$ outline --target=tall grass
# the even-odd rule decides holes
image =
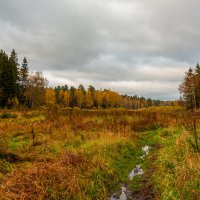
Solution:
[[[158,152],[157,159],[155,163],[156,170],[153,177],[157,194],[157,199],[178,199],[182,200],[189,199],[187,200],[199,199],[200,193],[200,156],[197,152],[191,145],[189,141],[193,139],[191,135],[187,130],[183,129],[171,128],[160,133],[162,134],[159,136],[160,140],[164,147]]]
[[[111,110],[96,110],[58,109],[54,108],[50,109],[46,109],[15,111],[9,111],[17,116],[16,118],[0,118],[0,179],[2,187],[0,189],[0,196],[6,199],[98,199],[103,200],[109,197],[111,193],[117,189],[121,183],[128,181],[127,175],[136,164],[140,164],[137,158],[141,155],[141,145],[161,143],[163,147],[158,154],[155,168],[157,169],[152,180],[154,183],[157,199],[192,197],[196,197],[198,194],[197,190],[191,192],[191,196],[186,196],[187,193],[193,186],[198,188],[198,181],[194,176],[198,169],[199,156],[194,147],[195,142],[194,138],[190,132],[191,129],[190,114],[179,108],[165,108],[144,109],[139,111],[119,110],[115,109]],[[197,131],[200,118],[197,112],[196,117]],[[181,187],[186,189],[181,192]]]

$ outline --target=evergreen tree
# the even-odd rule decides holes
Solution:
[[[78,88],[78,90],[81,90],[85,96],[86,92],[84,87],[81,83]]]
[[[28,63],[26,57],[24,57],[22,65],[20,71],[20,77],[21,85],[23,85],[25,87],[27,84],[29,74]]]
[[[3,51],[1,49],[0,56],[0,92],[1,96],[0,98],[1,106],[5,106],[6,105],[11,106],[11,102],[13,102],[12,100],[17,97],[19,90],[19,85],[18,66],[18,59],[15,50],[12,51],[10,57],[8,58],[7,54]]]
[[[196,69],[195,67],[195,72],[196,74],[200,74],[200,66],[198,62],[197,61]]]
[[[89,85],[88,89],[91,93],[93,97],[94,95],[95,90],[94,86],[90,85]]]
[[[8,98],[7,91],[6,93],[6,89],[8,86],[7,79],[9,74],[8,72],[9,64],[9,60],[7,55],[2,49],[0,52],[0,106],[3,107],[5,106]]]
[[[26,100],[26,96],[25,95],[28,83],[28,78],[29,74],[28,63],[26,57],[24,57],[22,65],[19,72],[20,74],[20,92],[19,99],[21,104],[25,104]]]
[[[5,88],[8,98],[11,99],[19,95],[19,90],[20,90],[19,86],[19,82],[20,82],[18,66],[19,66],[18,61],[17,53],[16,53],[14,49],[13,49],[10,56],[9,60],[9,64],[6,70],[7,72],[5,79],[7,79],[7,87]]]
[[[68,91],[68,87],[69,86],[65,85],[60,88],[64,91]]]
[[[62,89],[63,92],[68,91],[69,91],[68,86],[66,85],[62,86],[58,86],[54,88],[56,97],[56,101],[58,104],[62,104],[63,103],[60,97],[60,93]]]
[[[183,83],[179,86],[179,90],[182,95],[183,93],[183,97],[186,103],[187,110],[188,109],[195,109],[196,107],[196,97],[195,92],[196,88],[195,81],[195,76],[194,72],[192,68],[189,68],[189,69],[186,73]]]
[[[72,107],[76,106],[76,98],[75,91],[76,91],[75,87],[71,86],[69,91],[70,95],[70,107]]]

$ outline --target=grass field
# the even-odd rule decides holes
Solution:
[[[88,110],[52,108],[43,108],[39,110],[1,110],[0,119],[0,179],[1,183],[0,194],[0,199],[89,199],[97,199],[101,200],[109,199],[112,193],[120,189],[121,184],[127,184],[131,189],[134,196],[142,192],[148,184],[149,192],[153,193],[155,199],[198,199],[200,195],[200,155],[196,148],[195,138],[193,135],[192,123],[190,113],[186,113],[182,108],[176,107],[165,107],[163,108],[155,108],[132,111],[120,109],[116,110]],[[145,173],[143,177],[138,177],[132,181],[128,180],[128,175],[133,168],[140,163]],[[152,148],[147,159],[140,159],[142,152],[142,146],[148,145]],[[199,116],[197,112],[195,119],[198,133]]]

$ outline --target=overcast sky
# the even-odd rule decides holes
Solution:
[[[20,62],[25,55],[29,62],[29,68],[33,71],[42,71],[44,75],[48,78],[50,87],[60,84],[65,84],[77,86],[81,83],[86,87],[90,84],[94,85],[97,89],[109,88],[123,94],[136,95],[154,98],[165,99],[179,99],[178,86],[184,75],[185,70],[191,66],[195,66],[199,59],[200,45],[200,0],[82,0],[0,0],[0,48],[8,53],[14,48],[18,53]]]

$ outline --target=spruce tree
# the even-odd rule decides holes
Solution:
[[[76,104],[76,100],[75,91],[76,91],[75,87],[71,86],[69,91],[70,95],[70,107],[74,107]]]
[[[3,107],[4,107],[7,101],[8,97],[7,89],[9,85],[8,86],[7,78],[9,74],[8,70],[9,66],[9,60],[7,55],[2,49],[0,52],[0,106]]]
[[[183,93],[183,97],[185,101],[187,109],[196,109],[196,94],[195,90],[196,90],[195,77],[194,70],[192,68],[188,68],[190,69],[186,72],[184,80],[180,86],[179,85],[179,90],[182,95]]]
[[[22,65],[19,71],[20,79],[20,94],[19,99],[21,104],[25,104],[26,98],[25,93],[27,88],[28,80],[29,73],[28,64],[26,57],[24,57]]]
[[[20,91],[19,85],[20,79],[19,75],[19,71],[18,66],[19,66],[18,61],[17,53],[16,53],[14,49],[13,49],[10,56],[9,61],[9,66],[7,70],[8,70],[8,75],[7,79],[8,85],[7,91],[8,93],[8,97],[12,99],[13,98],[19,95],[19,89]]]

